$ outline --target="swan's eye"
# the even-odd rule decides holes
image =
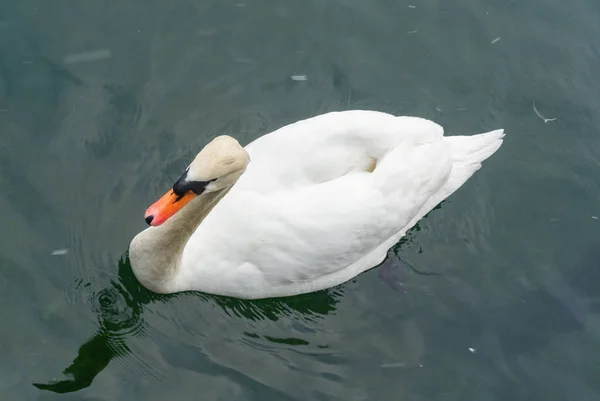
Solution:
[[[184,174],[173,186],[173,192],[180,197],[191,191],[197,195],[202,194],[206,188],[208,184],[217,180],[216,178],[211,180],[205,181],[188,181]]]
[[[198,195],[202,194],[205,190],[207,185],[214,181],[216,181],[216,179],[211,179],[213,180],[205,181],[191,181],[187,183],[188,192],[190,190],[196,194],[197,195]]]

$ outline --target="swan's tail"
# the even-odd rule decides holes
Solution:
[[[450,146],[454,161],[452,171],[450,175],[449,180],[442,190],[445,198],[454,192],[468,180],[475,172],[481,168],[482,162],[488,158],[498,150],[502,144],[505,135],[503,129],[501,129],[481,134],[469,136],[457,136],[445,137],[444,140]]]
[[[482,162],[488,158],[497,151],[502,144],[505,133],[503,129],[500,129],[481,134],[469,136],[458,136],[444,137],[443,141],[447,143],[450,147],[453,159],[452,171],[445,185],[427,201],[417,216],[413,224],[420,219],[437,205],[450,196],[464,184],[475,172],[481,168]]]
[[[444,137],[443,140],[449,147],[453,158],[453,163],[451,172],[447,182],[432,197],[428,199],[414,218],[401,230],[379,246],[378,250],[371,253],[374,264],[381,262],[384,259],[386,251],[392,246],[412,227],[425,215],[462,186],[477,170],[481,168],[482,162],[488,158],[498,150],[502,144],[505,133],[501,129],[481,134],[469,136],[460,136]]]
[[[449,144],[452,149],[452,153],[456,162],[461,162],[470,165],[475,164],[480,166],[482,162],[498,150],[502,143],[505,135],[503,129],[499,129],[493,131],[481,134],[469,136],[455,136],[445,137],[444,140]]]

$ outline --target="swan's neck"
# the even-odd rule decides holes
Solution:
[[[174,279],[180,266],[183,251],[190,237],[205,218],[230,189],[224,189],[198,196],[163,224],[156,227],[151,227],[141,232],[132,240],[129,250],[129,255],[133,272],[139,281],[147,288],[158,293],[166,293],[173,292]]]

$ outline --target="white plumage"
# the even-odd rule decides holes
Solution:
[[[189,237],[173,274],[163,292],[194,290],[243,298],[262,298],[306,293],[338,285],[382,262],[388,250],[422,217],[455,191],[501,146],[504,133],[500,130],[472,136],[445,137],[441,126],[431,121],[413,117],[399,117],[375,111],[347,111],[330,113],[294,123],[259,138],[245,147],[252,160],[243,175]],[[134,271],[140,271],[144,266],[134,266]]]

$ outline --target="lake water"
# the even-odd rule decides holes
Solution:
[[[0,0],[0,392],[2,400],[458,400],[597,400],[600,389],[600,115],[600,3],[592,0],[477,0],[189,1],[82,1]],[[430,118],[442,124],[448,134],[471,134],[505,127],[508,136],[502,147],[467,184],[427,217],[391,253],[386,263],[334,289],[287,299],[247,302],[198,294],[158,297],[139,287],[125,258],[130,239],[145,226],[142,213],[171,185],[194,154],[216,134],[232,134],[244,144],[287,123],[328,111],[357,108]]]

